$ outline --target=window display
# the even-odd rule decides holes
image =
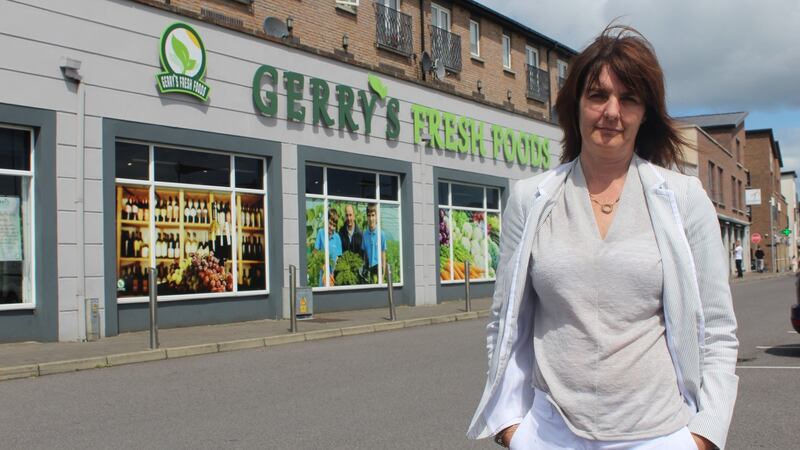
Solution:
[[[391,268],[393,285],[402,284],[399,176],[311,165],[306,167],[306,233],[307,285],[316,288],[348,287],[383,285],[387,283],[387,268]]]
[[[262,292],[267,290],[266,216],[265,167],[265,159],[235,156],[127,142],[117,142],[118,278],[117,286],[119,299],[149,296],[147,267],[155,267],[159,299],[163,296],[183,296],[194,299],[198,294],[207,295],[248,291]]]
[[[470,280],[481,281],[495,280],[498,262],[500,226],[500,197],[498,189],[444,182],[439,182],[439,237],[440,279],[443,283],[450,282],[463,282],[467,275],[466,262],[470,263],[469,274]]]
[[[32,166],[33,155],[32,134],[31,130],[6,127],[0,127],[0,309],[14,308],[18,305],[33,304],[33,293],[32,246],[33,224],[31,214],[34,210],[32,197],[34,180]]]

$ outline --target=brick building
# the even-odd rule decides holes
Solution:
[[[781,174],[782,160],[779,143],[775,141],[772,129],[746,130],[745,154],[750,175],[748,190],[760,193],[760,203],[751,205],[751,233],[757,233],[763,238],[759,245],[765,252],[765,264],[768,271],[783,271],[791,266],[787,259],[788,249],[785,240],[781,239],[781,231],[788,227],[787,202],[781,191]]]
[[[470,276],[472,296],[490,296],[498,270],[497,251],[503,206],[514,183],[554,166],[559,157],[562,134],[549,113],[572,50],[473,1],[199,0],[89,0],[62,2],[43,0],[0,0],[0,44],[4,57],[0,91],[0,213],[0,221],[8,226],[0,237],[0,341],[75,341],[147,328],[148,296],[157,289],[160,327],[169,327],[289,317],[289,266],[296,266],[298,285],[313,292],[313,312],[384,307],[390,278],[396,304],[422,305],[463,298],[465,277]]]
[[[733,250],[736,241],[740,240],[744,249],[744,268],[749,268],[750,222],[744,200],[748,174],[745,157],[745,132],[744,123],[747,112],[691,116],[678,118],[683,136],[692,147],[686,151],[689,162],[689,173],[698,176],[716,209],[724,245],[728,250],[731,273],[735,272],[735,264]]]
[[[566,75],[569,60],[576,52],[507,16],[498,13],[473,0],[372,0],[348,1],[326,0],[302,1],[268,0],[133,0],[174,13],[214,24],[401,79],[418,82],[478,102],[542,120],[550,120],[558,89]],[[290,24],[289,36],[276,39],[265,32],[264,23],[267,18]],[[437,62],[445,68],[445,76],[439,80],[433,70],[423,71],[423,55],[430,57],[432,65]]]

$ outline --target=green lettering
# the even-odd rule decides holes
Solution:
[[[412,104],[413,123],[414,131],[414,144],[421,144],[421,132],[425,126],[425,118],[427,118],[427,108],[416,104]]]
[[[445,131],[445,146],[447,150],[456,152],[458,148],[457,142],[454,139],[457,131],[456,124],[456,116],[447,112],[442,113],[443,118]]]
[[[359,98],[364,119],[364,124],[365,128],[364,132],[368,137],[371,133],[371,123],[373,116],[376,104],[377,98],[375,95],[371,95],[367,92],[359,89]]]
[[[550,168],[549,138],[541,138],[539,146],[539,152],[542,156],[542,166],[545,170]]]
[[[516,155],[512,140],[514,135],[513,130],[507,128],[503,128],[503,142],[504,156],[506,161],[513,163],[516,159]]]
[[[539,153],[539,142],[540,138],[536,135],[527,135],[527,147],[530,154],[530,165],[533,167],[539,167],[541,164],[541,156]]]
[[[516,132],[514,138],[514,145],[516,152],[518,164],[524,165],[528,163],[528,153],[526,144],[527,140],[527,133],[520,132]]]
[[[321,120],[324,126],[329,127],[333,125],[334,121],[329,115],[327,111],[327,106],[330,94],[329,86],[324,80],[316,78],[311,78],[309,81],[312,93],[312,121],[313,125],[317,125]]]
[[[336,88],[338,105],[339,105],[338,125],[339,129],[347,128],[349,131],[354,132],[358,131],[359,127],[354,121],[352,115],[352,108],[355,100],[353,90],[349,86],[341,85],[337,85]]]
[[[459,139],[457,143],[457,148],[459,153],[465,153],[469,151],[469,130],[473,121],[469,118],[461,116],[458,120],[458,135]]]
[[[399,100],[391,97],[387,103],[387,113],[386,117],[387,121],[386,138],[396,140],[400,133],[400,126],[399,113],[400,107]]]
[[[496,125],[491,126],[493,146],[494,159],[499,159],[501,150],[503,146],[504,131],[503,127]]]
[[[286,86],[287,120],[301,122],[305,120],[305,108],[297,103],[302,99],[302,95],[304,83],[304,76],[301,74],[293,72],[284,72],[284,79]]]
[[[440,149],[444,149],[445,147],[440,133],[441,123],[441,116],[439,111],[435,109],[429,108],[428,111],[428,125],[429,133],[431,137],[431,142],[433,147]]]
[[[277,97],[277,72],[274,67],[267,65],[261,65],[256,71],[253,78],[252,91],[253,101],[256,108],[260,113],[266,116],[273,117],[276,115],[278,106]],[[270,75],[270,80],[269,84],[272,86],[272,91],[265,91],[266,103],[262,95],[261,82],[264,75]]]
[[[483,138],[484,128],[484,123],[475,119],[472,124],[471,132],[470,132],[472,152],[474,154],[480,153],[480,157],[487,157],[487,151],[485,143]]]

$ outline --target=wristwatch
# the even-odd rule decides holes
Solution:
[[[494,436],[494,442],[498,445],[504,448],[508,448],[507,447],[503,442],[503,440],[502,438],[504,433],[501,431]]]

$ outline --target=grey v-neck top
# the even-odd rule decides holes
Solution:
[[[536,236],[532,251],[531,277],[539,299],[536,306],[533,344],[535,356],[534,386],[548,393],[573,433],[585,438],[600,440],[623,440],[644,439],[669,434],[687,425],[691,414],[681,398],[674,368],[666,342],[662,298],[663,275],[660,256],[637,169],[631,162],[613,221],[604,240],[599,235],[581,166],[578,162],[569,175],[561,194]]]

